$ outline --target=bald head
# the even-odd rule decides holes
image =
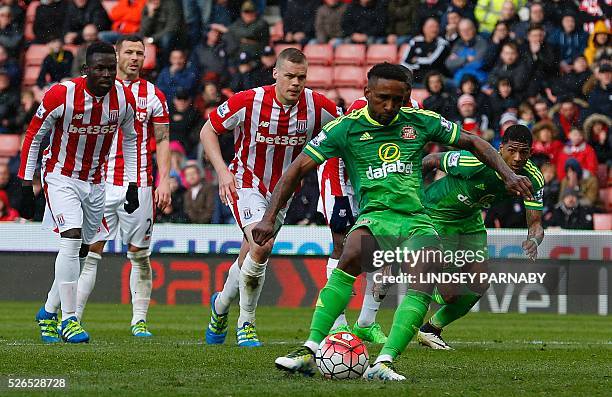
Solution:
[[[467,41],[471,40],[475,37],[476,33],[475,25],[474,24],[472,20],[465,18],[463,18],[459,23],[458,28],[459,34],[461,38],[463,41]]]

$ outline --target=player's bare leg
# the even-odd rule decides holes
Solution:
[[[327,279],[329,279],[333,271],[337,266],[342,252],[346,235],[345,233],[332,232],[333,249],[327,262],[326,269],[326,273]],[[346,317],[344,310],[338,317],[335,321],[332,327],[332,333],[344,331],[351,332]]]

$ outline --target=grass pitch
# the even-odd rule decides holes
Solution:
[[[568,395],[610,396],[612,368],[612,329],[610,317],[470,313],[467,317],[448,327],[443,336],[458,350],[449,352],[424,349],[413,342],[397,362],[397,370],[409,377],[409,381],[399,384],[369,383],[361,380],[339,381],[283,375],[274,368],[273,359],[299,344],[307,335],[312,309],[258,308],[259,335],[266,347],[255,349],[238,349],[231,331],[224,346],[203,345],[203,332],[209,313],[208,308],[197,306],[152,306],[149,315],[150,327],[155,336],[152,340],[136,339],[129,334],[130,305],[89,304],[84,324],[93,339],[88,345],[42,345],[39,340],[37,327],[33,320],[40,303],[1,303],[0,312],[0,395],[30,395],[39,394],[133,396],[161,395],[248,396],[270,395],[289,396],[426,396],[453,396]],[[63,377],[69,382],[66,390],[16,390],[7,388],[8,378]],[[378,315],[384,330],[389,331],[392,311],[384,310]],[[381,347],[369,345],[370,357],[374,357]],[[236,311],[234,307],[230,324],[235,324]],[[357,314],[350,312],[347,317],[354,320]]]

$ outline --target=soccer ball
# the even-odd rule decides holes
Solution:
[[[319,370],[324,377],[331,379],[347,379],[358,378],[362,376],[368,365],[369,356],[365,344],[356,336],[347,332],[339,332],[326,337],[320,345],[315,356],[316,363]]]

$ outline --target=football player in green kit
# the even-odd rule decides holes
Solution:
[[[469,262],[462,258],[459,266],[449,263],[445,271],[479,274],[487,272],[487,234],[480,211],[512,197],[508,192],[499,174],[479,161],[473,154],[467,151],[450,151],[426,155],[422,162],[423,174],[435,169],[443,170],[447,175],[428,186],[423,193],[422,202],[436,229],[440,236],[445,251],[460,252],[463,257],[465,252],[471,252]],[[524,199],[528,229],[527,239],[522,243],[522,247],[529,258],[535,260],[537,256],[537,248],[544,238],[544,231],[541,223],[543,177],[540,171],[530,160],[532,141],[532,134],[526,126],[514,125],[505,130],[499,152],[502,158],[515,173],[529,178],[535,192],[534,199]],[[437,284],[433,299],[442,306],[418,332],[417,339],[420,343],[431,348],[448,350],[452,348],[440,337],[442,328],[468,313],[490,286],[486,283],[476,283],[468,285]]]
[[[386,63],[375,65],[368,73],[368,84],[364,91],[369,106],[327,124],[321,133],[310,142],[281,177],[272,195],[271,203],[263,217],[253,231],[254,242],[263,244],[277,233],[273,221],[304,175],[329,158],[342,157],[358,199],[360,215],[347,237],[339,263],[319,295],[312,321],[310,335],[305,345],[274,361],[278,369],[314,376],[316,369],[314,354],[320,343],[328,334],[335,320],[349,302],[356,277],[364,271],[371,271],[375,244],[384,250],[408,247],[412,249],[439,250],[441,246],[437,233],[420,200],[422,149],[427,142],[434,141],[471,151],[477,158],[497,171],[509,192],[533,200],[531,183],[527,177],[515,174],[490,144],[478,137],[461,131],[457,125],[444,119],[436,112],[400,107],[411,90],[401,66]],[[372,380],[406,380],[395,371],[392,362],[405,348],[421,325],[428,308],[435,285],[416,281],[410,285],[406,295],[396,311],[389,337],[376,361],[365,371],[364,378]],[[441,264],[420,262],[411,264],[409,274],[415,275],[441,270]]]

